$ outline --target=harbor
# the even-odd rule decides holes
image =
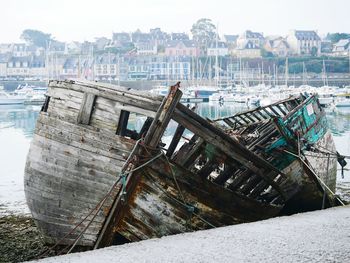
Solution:
[[[0,263],[35,262],[103,262],[107,261],[146,262],[348,262],[350,199],[350,31],[344,20],[350,7],[348,1],[336,0],[331,5],[325,0],[319,0],[316,5],[303,0],[285,1],[253,1],[203,0],[199,4],[191,1],[81,1],[28,1],[14,0],[3,4],[0,22],[7,26],[0,36]]]
[[[19,104],[41,105],[45,100],[45,94],[48,88],[44,87],[40,87],[29,85],[27,83],[23,84],[19,84],[13,91],[5,91],[4,86],[0,86],[0,105],[21,105]]]

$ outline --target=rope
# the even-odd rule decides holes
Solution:
[[[331,156],[329,155],[333,155],[333,158],[336,158],[338,162],[342,169],[341,170],[341,175],[344,180],[344,168],[347,164],[348,163],[344,160],[346,159],[350,159],[350,156],[345,156],[341,155],[336,151],[337,152],[332,152],[325,148],[326,147],[318,146],[319,147],[326,150],[326,152],[319,149],[313,146],[312,147],[313,149],[318,151],[318,152],[327,156],[328,159]]]
[[[339,156],[343,157],[347,159],[350,159],[350,156],[345,155],[341,155],[337,152],[333,152],[328,150],[327,148],[320,146],[317,147],[324,149],[327,152],[322,151],[317,148],[313,146],[313,148],[320,152],[320,153],[333,155],[334,156],[339,157]]]
[[[174,180],[175,184],[183,202],[186,203],[185,200],[184,196],[180,188],[178,183],[174,172],[173,171],[172,167],[168,158],[166,155],[164,155],[166,160],[169,167]],[[186,225],[188,225],[192,231],[192,226],[191,221],[193,214],[195,210],[195,207],[191,206],[188,206],[187,209],[189,211],[190,215],[187,221],[186,220]]]
[[[185,199],[183,194],[179,186],[175,175],[173,171],[172,167],[168,158],[165,154],[163,154],[167,161],[167,163],[170,169],[172,175],[174,179],[174,181],[179,192],[181,196],[181,198],[183,201],[184,203],[185,201]]]
[[[328,178],[329,174],[329,169],[330,155],[328,154],[327,164],[327,168],[326,169],[327,173],[326,177]],[[323,192],[322,208],[323,210],[325,207],[326,195],[326,191]]]

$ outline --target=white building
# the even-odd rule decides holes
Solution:
[[[339,56],[345,56],[349,54],[350,50],[350,39],[341,39],[335,44],[334,45],[333,50],[333,54]]]
[[[225,56],[229,54],[229,52],[227,44],[225,42],[221,42],[221,41],[217,43],[217,46],[215,42],[210,45],[207,49],[207,55],[210,56],[217,56],[215,55],[221,56]]]
[[[157,53],[157,49],[158,47],[156,42],[150,41],[148,42],[141,42],[135,43],[135,45],[137,52],[138,55],[156,55]]]
[[[0,54],[12,53],[13,49],[13,44],[3,43],[5,44],[0,44]]]
[[[316,32],[317,31],[307,31],[293,30],[291,31],[290,31],[286,39],[293,54],[298,55],[311,55],[314,53],[319,56],[321,52],[321,39]]]
[[[13,55],[15,57],[27,57],[34,54],[36,50],[34,46],[29,46],[23,43],[19,43],[17,44],[13,44],[12,56]]]
[[[290,55],[292,53],[288,43],[287,42],[283,37],[277,36],[269,36],[271,37],[266,37],[264,47],[265,50],[272,53],[274,56],[281,57],[286,57]]]
[[[29,57],[13,57],[8,61],[7,66],[7,76],[12,77],[29,77],[30,75],[30,64],[31,58]]]
[[[264,37],[262,33],[257,32],[253,32],[249,30],[247,30],[237,38],[237,48],[242,49],[246,46],[248,42],[253,44],[255,47],[259,48],[263,45],[264,41]]]
[[[1,61],[0,62],[0,77],[6,77],[7,75],[7,62]]]
[[[94,75],[96,80],[109,80],[114,79],[114,80],[119,78],[119,72],[118,65],[119,67],[118,59],[119,59],[116,55],[112,54],[105,54],[100,56],[99,56],[95,59],[94,68]]]
[[[179,61],[173,60],[175,61],[163,61],[151,62],[149,67],[150,75],[150,79],[167,80],[183,80],[190,79],[191,73],[191,65],[189,61]]]
[[[245,43],[241,43],[239,48],[234,49],[231,51],[233,56],[244,58],[260,58],[261,56],[261,48],[252,41],[247,40]]]

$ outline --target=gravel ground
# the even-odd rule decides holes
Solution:
[[[33,259],[43,251],[47,249],[47,247],[44,243],[42,238],[35,225],[33,219],[27,216],[17,215],[8,215],[0,217],[0,262],[20,262]]]

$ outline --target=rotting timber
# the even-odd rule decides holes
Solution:
[[[63,245],[75,245],[97,248],[110,245],[121,237],[130,241],[136,241],[190,231],[259,220],[279,215],[286,209],[298,211],[316,209],[335,204],[334,195],[336,164],[334,158],[328,158],[325,166],[320,164],[314,149],[321,146],[335,151],[333,140],[327,128],[325,117],[316,97],[294,97],[275,104],[214,121],[206,120],[179,102],[182,94],[178,84],[171,87],[167,97],[155,96],[148,93],[100,83],[72,80],[72,81],[50,81],[46,101],[38,118],[25,169],[25,192],[28,205],[37,224],[47,242]],[[137,120],[142,120],[138,128],[134,125]],[[169,137],[167,130],[175,131]]]

